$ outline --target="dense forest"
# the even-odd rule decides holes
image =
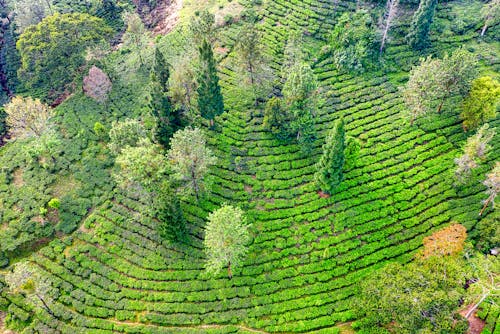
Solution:
[[[0,333],[313,333],[500,334],[500,213],[497,196],[500,191],[500,0],[155,0],[0,0]]]

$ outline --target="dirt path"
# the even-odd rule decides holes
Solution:
[[[469,327],[468,334],[480,334],[485,326],[485,322],[476,316],[476,312],[475,312],[467,319],[469,323]],[[464,317],[475,304],[472,304],[467,306],[464,310],[460,311],[460,314]]]

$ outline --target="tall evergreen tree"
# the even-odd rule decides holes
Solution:
[[[168,94],[168,83],[170,75],[169,65],[166,61],[162,53],[156,47],[155,52],[155,60],[151,74],[150,107],[153,115],[156,121],[156,126],[155,133],[156,141],[166,148],[168,148],[171,136],[182,126],[181,116],[179,110],[174,109]]]
[[[422,50],[430,45],[430,41],[429,37],[430,27],[432,23],[438,1],[436,0],[421,0],[418,8],[413,17],[413,20],[410,28],[410,32],[407,37],[408,44],[414,49],[418,50]]]
[[[205,39],[199,49],[200,57],[200,66],[197,77],[198,85],[197,91],[198,93],[198,105],[200,113],[202,117],[210,120],[211,127],[213,127],[215,116],[222,114],[224,110],[223,98],[219,84],[219,77],[218,77],[216,64],[213,53],[212,47],[206,39]]]
[[[154,54],[154,62],[152,70],[156,76],[157,79],[161,86],[162,90],[166,93],[169,89],[168,84],[170,76],[170,66],[165,59],[164,54],[156,46]]]
[[[345,147],[346,149],[345,139],[344,120],[340,119],[335,123],[334,127],[327,137],[325,145],[323,147],[323,154],[317,166],[316,179],[320,186],[322,191],[326,193],[330,193],[343,181],[343,169],[345,161]]]

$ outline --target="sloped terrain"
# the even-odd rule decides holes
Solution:
[[[432,115],[411,126],[401,116],[403,105],[397,88],[405,82],[410,66],[418,60],[408,49],[399,33],[409,25],[404,15],[397,25],[385,58],[389,69],[354,77],[338,73],[334,65],[319,52],[339,13],[356,6],[351,2],[279,0],[264,3],[260,28],[263,32],[267,52],[273,59],[272,67],[279,69],[282,50],[290,30],[304,31],[317,54],[312,55],[311,62],[321,85],[322,105],[316,119],[319,137],[311,154],[306,154],[296,145],[284,145],[264,130],[262,111],[239,107],[237,91],[238,74],[232,70],[231,53],[222,59],[221,77],[228,111],[218,119],[216,130],[210,133],[210,144],[220,161],[211,172],[213,183],[211,195],[198,202],[184,202],[183,208],[189,222],[190,238],[184,245],[163,241],[156,232],[157,221],[143,214],[148,203],[115,189],[102,198],[104,203],[89,214],[78,231],[41,249],[29,258],[54,282],[60,293],[53,307],[55,315],[36,318],[31,325],[34,332],[91,333],[291,333],[295,332],[340,333],[337,324],[354,320],[350,300],[357,291],[357,283],[389,261],[408,262],[421,245],[423,237],[455,220],[473,231],[485,192],[479,181],[465,188],[454,187],[452,177],[453,162],[465,137],[456,110],[450,108],[441,115]],[[203,230],[207,214],[225,202],[233,203],[245,209],[252,224],[253,242],[244,265],[234,271],[234,279],[228,280],[223,272],[215,280],[204,273]],[[321,196],[313,180],[325,132],[341,116],[345,118],[347,134],[361,141],[361,153],[356,165],[347,172],[338,192],[330,197]],[[498,41],[478,41],[477,26],[465,26],[463,35],[450,32],[454,11],[466,7],[468,3],[450,3],[438,6],[438,21],[443,31],[434,37],[434,51],[440,54],[465,44],[482,59],[483,72],[499,69]],[[31,316],[21,300],[12,300],[8,311],[25,318]],[[162,48],[178,50],[183,38],[174,34],[163,40]],[[230,28],[221,37],[229,50],[235,36]],[[495,141],[489,163],[499,159],[500,142]],[[485,165],[474,177],[487,170]],[[498,118],[491,126],[500,126]]]

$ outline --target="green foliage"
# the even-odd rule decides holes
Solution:
[[[342,181],[343,179],[343,170],[345,162],[345,155],[346,145],[344,125],[344,120],[340,118],[335,124],[333,128],[326,138],[326,142],[323,147],[323,154],[317,166],[317,171],[315,178],[323,192],[331,194]]]
[[[482,218],[478,223],[474,232],[473,236],[475,236],[476,246],[481,252],[486,253],[492,249],[500,247],[500,224],[497,223],[500,219],[500,210],[496,210],[486,217]]]
[[[380,38],[377,35],[377,30],[373,19],[368,11],[364,10],[358,10],[355,12],[346,12],[339,18],[330,38],[333,55],[333,60],[337,68],[349,71],[361,72],[373,66],[374,60],[377,53]]]
[[[347,171],[348,170],[352,169],[355,165],[358,158],[361,147],[361,146],[358,140],[352,137],[347,136],[349,137],[346,138],[345,145],[346,145],[344,153],[345,157],[345,163],[344,167]]]
[[[7,123],[6,122],[7,114],[4,109],[5,108],[0,108],[0,146],[3,142],[4,138],[6,135],[8,131]]]
[[[283,98],[281,101],[277,98],[270,99],[267,104],[264,113],[264,125],[279,138],[285,140],[289,140],[296,139],[301,145],[303,149],[308,149],[315,136],[314,131],[314,116],[317,110],[317,81],[309,65],[303,62],[299,62],[291,68],[286,81],[283,87]]]
[[[106,128],[103,124],[99,122],[95,122],[93,128],[95,135],[101,138],[102,138],[107,135],[108,132]]]
[[[263,97],[269,89],[269,84],[271,76],[271,70],[267,65],[267,61],[263,51],[262,37],[255,24],[253,23],[245,23],[238,34],[237,39],[236,49],[240,71],[242,75],[248,79],[254,96],[255,103],[257,103],[258,99]]]
[[[361,284],[361,290],[353,305],[360,314],[365,314],[365,319],[358,323],[360,327],[375,332],[385,325],[395,322],[390,326],[395,333],[433,332],[464,333],[456,328],[456,320],[461,318],[456,312],[460,300],[465,294],[463,287],[467,278],[466,266],[463,260],[457,257],[432,257],[414,262],[404,266],[400,264],[390,264],[370,277]]]
[[[500,100],[500,83],[488,76],[475,79],[472,83],[468,97],[463,101],[462,108],[462,112],[460,116],[463,121],[463,125],[464,129],[473,129],[490,120],[495,118],[497,111],[497,107]]]
[[[409,113],[412,124],[418,118],[434,110],[440,113],[445,102],[451,97],[458,95],[462,97],[466,95],[470,89],[472,79],[477,75],[478,70],[477,68],[478,62],[475,56],[463,48],[455,50],[451,55],[446,54],[442,59],[434,59],[430,56],[421,60],[419,65],[412,68],[408,82],[402,89],[402,94]]]
[[[248,250],[247,246],[250,240],[249,228],[243,211],[239,208],[224,204],[222,207],[209,214],[205,232],[204,248],[207,256],[206,271],[213,275],[218,274],[222,267],[228,267],[228,276],[232,279],[232,268],[236,267],[241,265]]]
[[[19,96],[16,96],[7,104],[3,107],[7,115],[5,121],[11,137],[16,139],[33,138],[31,137],[39,138],[46,133],[50,131],[53,125],[51,119],[54,115],[52,109],[47,105],[43,103],[38,99],[32,99],[31,97],[23,98]]]
[[[61,204],[61,202],[59,198],[53,198],[47,203],[48,207],[53,209],[58,210],[60,208]]]
[[[21,58],[21,67],[19,71],[19,76],[27,88],[39,96],[49,99],[55,99],[75,77],[79,68],[85,63],[84,52],[87,48],[107,38],[111,34],[111,29],[107,27],[102,19],[85,14],[76,13],[72,14],[56,14],[46,18],[36,25],[28,27],[20,36],[17,45]]]
[[[148,139],[142,139],[137,142],[137,146],[126,146],[122,148],[116,159],[116,164],[120,167],[120,171],[115,176],[117,182],[122,188],[140,192],[144,190],[151,192],[156,190],[158,184],[166,177],[167,173],[168,163],[159,146],[151,143]]]
[[[138,120],[132,119],[127,119],[120,122],[113,121],[112,126],[109,132],[110,142],[108,145],[109,149],[115,154],[119,154],[121,150],[128,146],[135,147],[139,145],[140,141],[147,138],[146,131],[143,126]]]
[[[209,167],[215,164],[217,159],[206,145],[206,140],[205,136],[199,128],[190,128],[188,127],[175,133],[171,141],[171,147],[167,154],[173,173],[172,175],[173,179],[181,182],[183,191],[186,194],[194,193],[198,199],[200,193],[206,188],[205,179]]]
[[[182,121],[180,113],[180,109],[176,109],[172,106],[171,99],[169,95],[169,88],[168,84],[170,75],[169,66],[166,62],[164,57],[158,49],[155,49],[155,60],[151,76],[150,101],[149,105],[156,122],[155,131],[155,140],[165,148],[169,147],[170,138],[178,129],[182,127]]]
[[[197,75],[198,89],[197,87],[198,99],[198,108],[202,117],[210,120],[212,124],[215,117],[223,113],[224,111],[224,107],[223,98],[219,84],[219,78],[211,44],[205,39],[199,49],[200,56],[199,63],[199,67]]]
[[[418,50],[423,50],[430,46],[430,37],[429,39],[430,28],[433,21],[434,16],[438,2],[437,0],[421,0],[418,8],[413,17],[411,26],[409,30],[410,32],[407,36],[407,42],[413,49]]]
[[[168,92],[168,88],[170,76],[170,64],[168,64],[163,53],[156,46],[154,53],[154,61],[152,69],[152,74],[154,74],[155,78],[160,85],[162,92]]]
[[[286,113],[282,108],[282,99],[275,97],[271,97],[266,104],[264,111],[264,116],[263,123],[264,127],[279,138],[282,139],[286,139],[288,134],[284,130],[286,122],[287,122]]]
[[[158,231],[161,237],[168,240],[181,241],[187,238],[186,222],[179,198],[175,193],[171,186],[165,182],[163,182],[161,188],[157,190],[153,200],[153,215],[161,222],[158,226]]]
[[[190,35],[194,45],[202,45],[204,40],[206,40],[210,43],[214,41],[215,35],[215,16],[206,10],[203,11],[193,17],[188,27]]]

